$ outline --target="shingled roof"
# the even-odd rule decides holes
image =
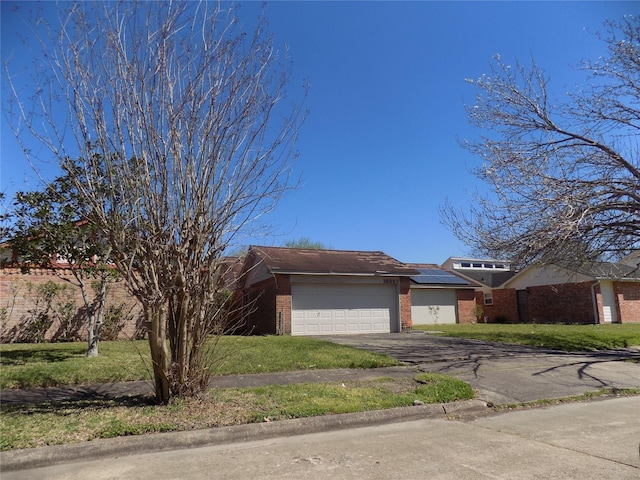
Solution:
[[[252,246],[249,252],[257,255],[272,273],[291,274],[321,274],[344,275],[411,276],[420,274],[417,270],[409,267],[380,251],[360,251],[328,250],[273,247]]]
[[[599,279],[626,280],[631,280],[636,281],[640,280],[640,269],[621,263],[596,262],[594,263],[584,265],[576,269],[576,272]]]

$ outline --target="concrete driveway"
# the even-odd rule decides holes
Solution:
[[[558,398],[582,394],[604,388],[640,388],[640,349],[626,349],[588,353],[566,353],[510,344],[502,344],[473,340],[440,336],[418,332],[410,333],[320,336],[324,340],[388,355],[408,364],[416,366],[421,371],[451,375],[467,382],[477,391],[477,398],[493,404],[501,404],[529,402],[541,399]]]

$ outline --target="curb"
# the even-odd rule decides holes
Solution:
[[[457,402],[395,408],[391,409],[313,417],[199,430],[140,435],[97,440],[83,443],[0,452],[0,460],[1,470],[5,472],[32,469],[47,466],[131,455],[201,447],[268,439],[276,437],[325,432],[349,428],[356,428],[442,417],[457,414],[481,414],[487,412],[487,404],[477,399]]]

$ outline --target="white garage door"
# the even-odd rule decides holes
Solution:
[[[411,309],[412,321],[414,325],[437,324],[456,324],[456,309],[457,301],[455,289],[411,289],[411,301],[412,305]]]
[[[314,284],[295,284],[291,286],[292,300],[292,324],[291,329],[292,335],[354,334],[361,333],[389,333],[391,329],[391,323],[397,321],[396,307],[398,299],[395,286],[383,285],[336,285]]]

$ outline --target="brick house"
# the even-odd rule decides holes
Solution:
[[[402,332],[412,328],[410,278],[420,273],[381,252],[326,250],[252,246],[247,253],[237,292],[242,298],[247,332],[255,334],[276,334],[309,335]]]
[[[482,321],[496,323],[640,323],[640,273],[637,253],[617,263],[599,262],[571,270],[557,265],[539,266],[534,265],[517,272],[508,262],[485,260],[450,258],[444,265],[466,278],[474,279],[482,285],[476,289],[476,303],[483,310]]]

